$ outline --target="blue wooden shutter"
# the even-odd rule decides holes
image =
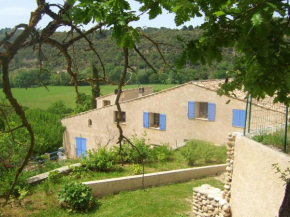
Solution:
[[[216,107],[215,103],[208,103],[208,120],[211,121],[215,121],[215,107]]]
[[[149,112],[143,112],[143,127],[145,128],[149,128]]]
[[[195,117],[195,102],[193,101],[188,101],[188,118],[190,119],[194,119]]]
[[[87,142],[85,138],[82,138],[82,142],[81,153],[83,156],[86,156],[87,145],[86,142]]]
[[[82,143],[81,138],[76,137],[76,155],[77,159],[81,154],[82,152]]]
[[[236,127],[244,127],[245,125],[245,121],[246,111],[244,110],[233,109],[233,112],[232,125]]]
[[[160,127],[159,125],[160,130],[161,130],[165,131],[166,129],[166,115],[164,114],[160,114]]]

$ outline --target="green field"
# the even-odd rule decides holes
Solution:
[[[36,108],[45,109],[53,103],[61,99],[69,108],[74,108],[74,103],[76,96],[75,90],[73,86],[48,86],[49,91],[42,87],[37,87],[25,89],[26,88],[12,88],[12,92],[21,105],[31,108]],[[117,86],[107,85],[102,85],[101,88],[101,94],[104,95],[111,93],[117,88]],[[157,85],[141,85],[144,86],[154,86],[154,91],[166,89],[177,85]],[[90,95],[91,91],[90,86],[80,86],[78,91]],[[124,87],[124,89],[137,88],[139,85],[128,85]],[[2,98],[4,98],[4,93],[1,91],[0,96]]]

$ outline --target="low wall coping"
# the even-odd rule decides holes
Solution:
[[[196,178],[200,178],[206,176],[213,175],[226,171],[226,163],[221,165],[214,165],[202,167],[191,168],[160,172],[154,173],[144,174],[144,186],[147,187],[157,186],[166,184],[175,183],[186,181]],[[131,176],[116,178],[101,180],[84,182],[82,183],[92,188],[92,194],[94,197],[98,197],[113,193],[115,193],[126,190],[132,190],[137,189],[143,187],[142,182],[143,175],[135,175]]]

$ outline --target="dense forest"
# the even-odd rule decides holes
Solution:
[[[206,79],[225,78],[227,72],[232,66],[231,57],[234,51],[228,50],[223,51],[225,56],[222,62],[214,63],[211,67],[198,64],[193,65],[189,63],[185,65],[187,67],[178,73],[168,68],[161,70],[163,62],[158,53],[156,48],[149,40],[143,39],[137,44],[138,48],[155,69],[160,70],[156,75],[135,52],[131,52],[130,59],[130,65],[135,72],[130,82],[132,84],[179,84],[195,79],[193,78]],[[39,55],[39,49],[34,47],[20,50],[12,61],[10,67],[10,78],[13,87],[23,87],[38,86],[42,82],[46,85],[68,85],[71,78],[66,72],[64,57],[58,54],[56,50],[43,45],[41,55]],[[148,36],[156,42],[161,43],[160,47],[166,61],[174,68],[175,62],[180,53],[180,48],[184,42],[191,38],[197,38],[201,35],[201,31],[198,27],[194,28],[191,26],[183,26],[182,30],[165,28],[150,28],[140,29],[144,34]],[[120,73],[123,68],[123,57],[121,51],[116,47],[115,43],[111,38],[111,30],[104,30],[101,32],[96,32],[89,36],[100,55],[106,69],[107,75],[110,80],[117,82],[120,77]],[[94,54],[88,49],[86,41],[82,40],[77,43],[71,51],[75,57],[74,70],[79,72],[79,79],[91,77],[91,64],[100,65]],[[58,40],[63,40],[67,37],[71,37],[71,35],[65,32],[57,32],[54,37]],[[38,77],[39,58],[42,58],[44,71]],[[7,28],[0,30],[0,39],[4,37],[6,32],[12,31]]]

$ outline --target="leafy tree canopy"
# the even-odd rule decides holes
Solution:
[[[154,19],[158,15],[162,14],[162,9],[166,10],[171,13],[175,13],[175,24],[182,25],[191,18],[205,16],[205,22],[200,26],[204,33],[197,39],[193,39],[189,41],[184,41],[180,39],[182,46],[180,57],[176,62],[179,69],[185,66],[189,60],[193,64],[199,61],[203,64],[210,64],[214,61],[220,62],[223,59],[222,48],[234,48],[239,55],[234,56],[236,60],[235,69],[229,73],[234,74],[234,80],[223,85],[220,94],[227,94],[236,88],[240,89],[244,87],[244,91],[251,93],[253,97],[264,97],[266,93],[271,96],[276,95],[275,100],[282,102],[288,105],[290,101],[288,94],[290,93],[289,70],[289,35],[290,31],[289,26],[289,5],[288,1],[281,1],[249,0],[245,1],[231,0],[218,0],[190,1],[176,0],[172,1],[138,0],[141,4],[140,11],[148,13],[150,19]],[[101,22],[106,23],[108,27],[112,27],[112,38],[115,39],[118,46],[132,49],[136,43],[141,39],[142,33],[129,25],[131,21],[135,21],[139,19],[138,15],[132,11],[128,2],[124,0],[114,0],[97,2],[92,0],[79,0],[81,1],[69,0],[76,5],[71,10],[72,17],[76,23],[82,23],[86,24],[90,21]]]

